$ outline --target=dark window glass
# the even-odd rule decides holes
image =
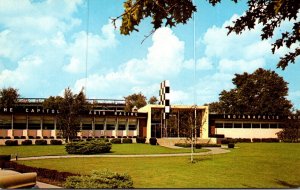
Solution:
[[[28,129],[41,129],[41,125],[38,123],[31,123],[33,124],[29,123],[28,125]]]
[[[26,123],[14,123],[13,128],[16,129],[26,129]]]
[[[115,130],[115,125],[113,124],[107,124],[106,126],[107,130]]]
[[[82,130],[92,130],[92,124],[82,124]]]
[[[263,123],[262,125],[261,123],[261,128],[269,128],[269,124]]]
[[[277,124],[270,124],[270,128],[277,128]]]
[[[0,124],[0,129],[11,129],[11,123],[5,122],[1,123]],[[25,127],[26,127],[26,126],[25,125]]]
[[[165,106],[170,106],[170,100],[165,100]]]
[[[260,124],[254,123],[252,124],[252,128],[260,128]]]
[[[129,125],[129,130],[136,130],[136,125]]]
[[[48,130],[54,130],[54,123],[43,123],[43,124],[42,128]]]
[[[232,128],[233,127],[233,123],[224,123],[224,128]]]
[[[242,128],[242,124],[240,123],[234,123],[234,128]]]
[[[217,128],[223,128],[223,123],[216,123],[215,126]]]
[[[102,124],[95,124],[95,130],[104,130],[104,125]]]
[[[122,124],[120,125],[119,123],[118,128],[118,130],[125,130],[126,128],[126,126]]]
[[[251,128],[251,124],[249,123],[243,123],[243,128]]]

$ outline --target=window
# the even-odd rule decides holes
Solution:
[[[261,128],[269,128],[269,124],[267,123],[263,123],[262,125],[261,123]]]
[[[233,127],[233,123],[224,123],[224,128],[232,128]]]
[[[270,128],[277,128],[277,124],[276,123],[274,124],[270,124]]]
[[[102,124],[95,124],[95,130],[104,130],[104,125]]]
[[[118,130],[125,130],[126,129],[126,125],[122,124],[119,124],[118,126]]]
[[[234,128],[242,128],[242,124],[240,123],[234,123]]]
[[[11,129],[11,123],[7,123],[3,122],[4,123],[0,123],[0,129]],[[26,124],[25,127],[26,129]]]
[[[217,128],[223,128],[223,123],[216,123],[215,126]]]
[[[92,125],[90,124],[82,124],[82,130],[92,130]]]
[[[136,130],[136,125],[129,125],[129,130]]]
[[[252,126],[252,128],[260,128],[260,124],[256,123],[253,123]]]
[[[54,123],[43,123],[43,124],[42,128],[48,130],[53,130],[54,128]]]
[[[165,93],[170,93],[170,87],[165,87]]]
[[[251,124],[249,123],[243,123],[243,128],[251,128]]]
[[[113,124],[107,124],[107,127],[106,125],[107,130],[115,130],[115,125]]]
[[[28,125],[28,129],[41,129],[41,125],[38,123],[29,123]]]

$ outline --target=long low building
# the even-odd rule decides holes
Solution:
[[[77,138],[101,138],[105,137],[112,138],[122,138],[142,136],[148,139],[152,137],[161,138],[186,138],[193,133],[193,136],[205,141],[203,142],[217,143],[216,138],[220,137],[241,138],[277,138],[276,133],[282,130],[282,123],[286,118],[278,116],[248,115],[225,115],[209,114],[209,110],[207,106],[175,105],[171,106],[169,118],[164,121],[163,116],[164,105],[148,105],[132,112],[125,112],[125,100],[114,100],[95,99],[88,100],[91,104],[92,109],[79,116],[81,121],[80,124],[80,131]],[[0,113],[0,139],[57,139],[62,138],[62,134],[57,123],[57,118],[60,113],[59,110],[51,109],[44,109],[42,105],[43,99],[37,99],[29,98],[27,99],[20,99],[18,105],[12,108],[1,108]],[[288,119],[300,119],[300,118],[288,117]],[[196,123],[194,119],[196,115]]]

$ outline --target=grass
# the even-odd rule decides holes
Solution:
[[[65,150],[65,146],[63,145],[35,145],[23,146],[19,145],[21,146],[0,146],[0,155],[3,154],[14,154],[12,155],[18,154],[18,157],[26,157],[38,156],[61,155],[67,155],[67,152]],[[113,144],[112,147],[111,152],[106,154],[120,155],[133,154],[158,154],[179,153],[186,153],[190,152],[190,149],[174,149],[158,146],[154,146],[147,144],[137,144],[133,143],[135,144]],[[196,149],[196,152],[204,152],[208,150],[202,149]]]
[[[109,169],[110,171],[123,172],[128,173],[133,179],[135,188],[291,188],[300,187],[300,144],[282,143],[245,143],[243,144],[237,144],[237,148],[226,154],[201,156],[195,156],[195,163],[190,163],[190,157],[171,157],[149,158],[78,158],[20,161],[21,163],[32,166],[59,170],[83,174],[88,174],[93,170]]]

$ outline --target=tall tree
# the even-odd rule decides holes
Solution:
[[[0,90],[0,106],[3,107],[12,107],[17,103],[18,99],[20,96],[19,92],[18,94],[18,89],[15,89],[11,87],[7,87],[9,88],[4,88]]]
[[[88,103],[82,90],[77,94],[73,94],[70,88],[66,88],[64,93],[64,97],[62,98],[58,98],[59,100],[59,110],[60,114],[58,114],[58,126],[61,131],[64,138],[65,138],[66,142],[75,138],[80,130],[80,123],[81,115],[86,111],[89,109]],[[54,106],[56,104],[55,100],[54,102]]]
[[[157,104],[158,103],[158,99],[154,96],[152,96],[151,98],[150,96],[148,103],[151,104]]]
[[[44,100],[43,104],[43,108],[50,109],[54,109],[59,110],[60,103],[64,100],[63,99],[61,96],[55,96],[57,97],[51,96],[50,97]]]
[[[254,114],[277,115],[289,115],[292,105],[290,101],[286,99],[288,92],[287,82],[284,81],[283,78],[273,71],[260,68],[251,74],[247,73],[239,74],[235,74],[235,77],[232,79],[233,83],[236,87],[228,91],[224,90],[220,93],[219,101],[219,105],[214,105],[217,113],[238,114]]]
[[[146,105],[147,105],[146,97],[140,92],[140,93],[136,94],[138,93],[131,94],[133,95],[128,95],[127,97],[123,97],[125,98],[125,111],[127,112],[131,112],[133,107],[136,106],[138,109]]]
[[[228,26],[228,34],[233,32],[240,35],[245,30],[249,30],[254,29],[256,25],[260,24],[264,25],[261,31],[261,40],[270,39],[273,37],[275,29],[280,27],[283,21],[287,20],[293,24],[293,29],[286,31],[282,31],[281,37],[277,39],[272,48],[273,54],[278,49],[282,47],[290,48],[293,44],[297,45],[295,49],[289,49],[290,52],[281,58],[277,66],[283,69],[290,63],[294,63],[296,58],[300,53],[299,43],[300,41],[300,23],[298,19],[297,21],[300,4],[298,0],[247,0],[248,9],[245,14],[233,22],[233,26]],[[152,18],[153,29],[150,35],[157,29],[163,26],[173,27],[179,24],[186,24],[187,22],[197,10],[192,0],[126,0],[124,3],[124,13],[112,20],[114,24],[117,19],[122,17],[122,24],[120,28],[120,34],[128,35],[133,31],[138,31],[137,27],[143,19],[148,17]],[[214,6],[222,0],[209,0],[208,2]],[[236,3],[240,0],[231,0]]]

